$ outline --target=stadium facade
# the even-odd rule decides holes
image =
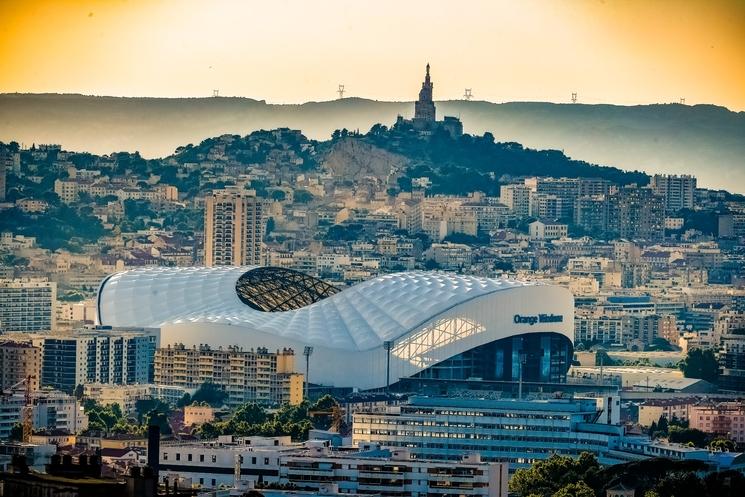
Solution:
[[[561,287],[501,279],[489,279],[438,272],[402,272],[383,276],[343,289],[296,271],[270,267],[225,267],[141,268],[109,275],[101,284],[98,295],[98,320],[101,325],[118,326],[161,327],[161,344],[181,342],[187,345],[262,347],[302,351],[307,347],[313,348],[309,361],[309,382],[333,386],[374,389],[407,377],[461,380],[472,378],[503,381],[563,382],[573,354],[573,297],[569,291]]]

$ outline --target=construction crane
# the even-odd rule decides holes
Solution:
[[[2,391],[2,397],[8,397],[12,395],[13,391],[25,383],[24,396],[24,404],[21,411],[22,435],[22,441],[25,443],[30,443],[32,434],[33,424],[33,404],[31,396],[31,389],[32,381],[36,377],[32,375],[28,375],[27,377],[10,387],[7,393]]]

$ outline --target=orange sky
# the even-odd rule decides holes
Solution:
[[[281,102],[333,99],[338,82],[346,85],[349,95],[386,100],[412,100],[416,95],[426,61],[431,62],[436,99],[459,98],[469,86],[477,98],[496,102],[522,100],[567,102],[575,90],[582,102],[627,104],[677,101],[683,96],[688,104],[713,103],[745,111],[745,0],[567,0],[473,1],[469,2],[380,0],[363,2],[329,0],[309,1],[262,1],[120,0],[98,1],[70,0],[0,0],[0,92],[69,92],[104,95],[143,96],[209,96],[216,87],[222,95],[237,95]]]

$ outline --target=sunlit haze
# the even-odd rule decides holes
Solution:
[[[475,98],[492,101],[566,101],[577,91],[580,102],[630,104],[668,102],[713,103],[735,110],[745,110],[745,1],[663,2],[605,0],[503,2],[385,1],[365,2],[331,1],[313,3],[298,1],[251,2],[209,1],[4,1],[0,2],[0,92],[51,92],[125,96],[208,97],[214,92],[287,103],[334,99],[338,83],[346,84],[347,95],[383,100],[410,100],[421,82],[424,63],[432,63],[436,100],[461,98],[465,88],[472,88]]]

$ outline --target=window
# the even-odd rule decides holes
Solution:
[[[205,457],[204,454],[200,454],[200,462],[204,462]]]
[[[216,463],[216,461],[217,463],[216,458],[217,460],[216,455],[212,455],[211,458],[212,463]]]
[[[269,458],[264,458],[264,465],[269,465]]]
[[[181,457],[180,459],[180,453],[176,453],[176,461],[180,461]]]
[[[169,453],[165,452],[164,451],[162,459],[165,461],[168,460],[168,454]]]
[[[202,485],[204,484],[204,478],[199,478],[199,484]]]
[[[187,461],[192,461],[192,454],[188,454],[187,459],[189,460]]]
[[[257,460],[256,457],[252,457],[251,462],[252,465],[256,465]]]
[[[215,487],[216,485],[216,481],[214,478],[210,481],[212,482],[212,487]]]

